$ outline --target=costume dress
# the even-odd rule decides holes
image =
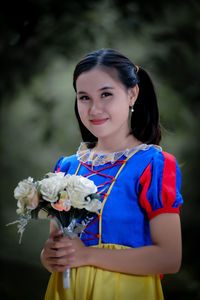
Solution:
[[[181,179],[180,175],[180,171],[175,157],[168,153],[162,151],[160,147],[153,145],[149,145],[143,144],[134,149],[128,149],[123,152],[101,155],[95,154],[92,150],[88,149],[86,143],[82,143],[76,155],[68,157],[63,157],[56,163],[55,172],[63,172],[85,176],[94,181],[102,198],[102,207],[100,213],[90,222],[85,230],[81,235],[81,239],[86,246],[111,249],[127,249],[152,245],[149,224],[149,220],[162,213],[179,213],[179,207],[183,201],[180,192]],[[105,270],[91,266],[86,266],[71,269],[71,285],[70,289],[63,289],[62,273],[53,272],[50,279],[44,300],[103,300],[147,300],[159,300],[163,299],[160,275],[141,276],[115,272]]]

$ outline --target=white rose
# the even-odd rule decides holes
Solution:
[[[72,206],[80,209],[85,208],[87,209],[91,204],[89,206],[89,202],[85,200],[85,197],[89,195],[97,192],[97,188],[93,181],[90,180],[82,176],[79,176],[73,175],[69,178],[68,182],[67,189],[71,203]]]
[[[70,194],[71,190],[73,190],[81,193],[85,196],[84,197],[90,194],[95,193],[97,192],[97,188],[93,181],[86,178],[82,176],[74,175],[73,175],[69,177],[67,188],[69,191]]]
[[[72,191],[68,194],[70,194],[69,199],[70,197],[71,204],[73,207],[82,209],[83,208],[85,207],[85,203],[84,194],[80,191]]]
[[[88,195],[83,196],[85,195],[80,191],[76,191],[78,190],[74,191],[70,194],[70,198],[71,204],[73,207],[81,209],[84,208],[89,211],[92,212],[98,213],[98,210],[101,209],[102,203],[97,199],[89,199],[88,201],[87,197]]]
[[[32,198],[34,195],[36,188],[34,187],[33,178],[29,177],[27,179],[23,179],[25,180],[19,182],[17,187],[15,188],[14,192],[14,196],[17,200],[25,198]]]
[[[87,203],[86,201],[85,209],[91,212],[94,212],[98,214],[98,212],[101,208],[102,204],[98,199],[93,199]]]
[[[64,190],[67,185],[68,177],[69,176],[64,176],[64,173],[55,173],[55,176],[52,176],[44,179],[40,181],[40,193],[41,193],[44,200],[51,202],[55,202],[57,201],[59,197],[59,193]]]
[[[30,209],[32,209],[36,208],[39,202],[39,199],[38,194],[33,182],[33,178],[29,177],[27,177],[29,178],[22,181],[20,181],[14,191],[14,197],[18,200],[17,205],[18,208],[17,211],[18,214],[23,214],[26,207]]]

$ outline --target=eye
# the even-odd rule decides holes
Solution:
[[[103,92],[105,93],[102,93],[101,97],[104,98],[111,96],[112,96],[112,94],[108,92]]]
[[[79,100],[85,101],[90,99],[89,98],[89,97],[85,95],[84,95],[80,97],[79,96]]]

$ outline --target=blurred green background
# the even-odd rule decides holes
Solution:
[[[151,73],[158,94],[163,134],[162,144],[163,149],[175,155],[181,168],[182,176],[182,191],[184,202],[181,212],[183,239],[183,263],[179,274],[165,276],[163,280],[164,293],[167,300],[180,299],[200,299],[199,269],[200,265],[198,246],[199,230],[200,226],[198,213],[200,208],[198,191],[199,179],[199,157],[200,93],[199,89],[200,65],[200,2],[193,0],[183,1],[136,0],[67,1],[45,0],[28,0],[14,1],[8,0],[1,4],[0,29],[1,34],[0,49],[0,88],[1,138],[0,142],[1,164],[1,178],[0,182],[1,200],[0,218],[1,232],[0,260],[1,266],[0,279],[1,299],[11,300],[26,299],[43,299],[49,276],[48,272],[41,267],[39,255],[48,234],[48,221],[32,221],[25,231],[21,245],[17,244],[19,238],[15,225],[7,227],[4,225],[16,219],[16,201],[13,197],[13,191],[19,181],[30,176],[39,178],[52,169],[60,156],[74,154],[80,142],[80,136],[73,112],[75,95],[72,86],[72,75],[74,67],[81,57],[87,53],[102,48],[113,48],[120,51],[132,59],[134,63],[145,68]]]

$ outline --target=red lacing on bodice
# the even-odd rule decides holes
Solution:
[[[105,177],[107,177],[109,180],[99,185],[98,187],[102,187],[108,184],[112,184],[113,181],[115,181],[115,177],[101,173],[102,171],[115,166],[125,163],[125,160],[117,160],[116,162],[108,166],[102,168],[98,170],[97,171],[93,170],[92,164],[91,164],[80,162],[81,164],[82,165],[90,171],[88,174],[82,175],[84,177],[90,177],[90,176],[95,174],[98,175]],[[93,236],[93,237],[86,239],[82,239],[82,241],[86,241],[91,240],[98,238],[99,238],[99,234],[92,233],[85,229],[84,232]],[[96,222],[101,216],[100,212],[97,217],[91,222],[85,227],[87,228]],[[108,194],[101,192],[98,193],[100,194],[102,199],[109,195]],[[60,172],[60,165],[59,167],[56,172]]]
[[[105,174],[101,173],[102,171],[115,166],[118,165],[125,163],[125,160],[117,160],[116,162],[108,166],[101,168],[98,170],[97,171],[93,170],[92,165],[93,164],[91,164],[80,162],[81,164],[82,165],[90,171],[90,172],[82,176],[86,177],[90,177],[90,176],[95,174],[100,176],[107,177],[109,180],[99,185],[98,187],[102,187],[108,184],[110,184],[111,185],[114,180],[115,182],[115,177]],[[86,239],[82,239],[82,241],[86,241],[91,240],[98,238],[99,238],[99,234],[92,233],[85,229],[84,232],[93,236],[93,237]],[[101,216],[101,214],[98,214],[97,218],[96,218],[90,223],[85,227],[87,228],[96,222]],[[102,199],[109,195],[107,193],[99,192],[99,195],[100,193]]]

